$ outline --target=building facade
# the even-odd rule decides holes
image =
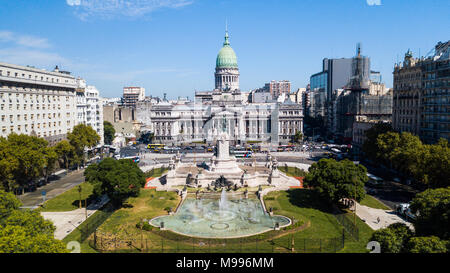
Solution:
[[[137,115],[142,126],[153,132],[155,136],[155,141],[168,144],[190,143],[195,142],[214,143],[223,131],[227,131],[234,145],[259,142],[270,143],[274,145],[290,142],[296,133],[303,130],[303,114],[301,105],[289,101],[282,103],[271,100],[266,96],[259,98],[251,98],[252,92],[248,93],[242,92],[239,88],[239,72],[236,55],[230,45],[228,33],[226,31],[225,42],[216,59],[215,82],[215,90],[195,93],[195,102],[170,102],[166,100],[150,106],[139,106]]]
[[[421,113],[422,70],[419,59],[413,57],[412,53],[409,49],[405,56],[403,63],[395,66],[393,74],[393,84],[394,88],[393,97],[393,110],[392,125],[395,130],[401,132],[409,132],[416,135],[420,135]]]
[[[69,72],[59,71],[58,66],[52,71],[48,71],[35,68],[4,63],[0,63],[0,136],[7,137],[10,133],[25,134],[45,138],[50,144],[54,144],[66,138],[67,133],[77,124],[77,102],[76,93],[77,83],[75,77],[71,76]]]
[[[420,122],[420,136],[425,143],[436,143],[441,137],[450,141],[450,40],[444,43],[438,43],[435,47],[433,56],[425,59],[421,62],[423,77],[423,92],[421,96],[422,108],[422,116]]]
[[[85,80],[79,78],[77,81],[77,87],[76,91],[77,101],[77,120],[78,124],[84,124],[92,127],[97,133],[100,137],[99,146],[104,144],[103,113],[103,102],[99,95],[99,92],[95,86],[91,86],[87,85]]]
[[[124,87],[123,90],[123,106],[136,108],[136,103],[145,99],[145,88],[141,87]]]
[[[276,99],[277,98],[283,94],[288,95],[290,94],[291,90],[291,82],[287,80],[277,81],[273,80],[270,82],[265,84],[264,89],[272,95],[272,97]]]
[[[412,52],[408,50],[402,63],[398,64],[394,67],[394,92],[393,125],[394,129],[401,132],[406,131],[417,135],[426,143],[436,143],[441,137],[450,141],[450,67],[449,63],[450,47],[450,40],[444,43],[439,42],[433,50],[432,54],[426,57],[414,58]]]

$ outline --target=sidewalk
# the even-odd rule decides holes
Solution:
[[[46,220],[50,220],[55,225],[56,229],[54,235],[55,238],[61,240],[63,239],[86,220],[86,213],[88,218],[95,213],[98,209],[102,208],[105,204],[109,202],[109,198],[104,194],[100,202],[89,205],[87,209],[87,214],[85,208],[75,210],[66,212],[41,212],[41,214]]]
[[[405,224],[413,230],[415,229],[411,223],[406,221],[400,217],[392,210],[388,210],[376,209],[361,205],[357,202],[356,209],[356,215],[374,230],[379,230],[377,229],[385,228],[390,225],[394,223],[400,222]],[[376,219],[379,217],[380,218],[380,222]]]

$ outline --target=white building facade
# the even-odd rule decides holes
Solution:
[[[81,79],[77,79],[77,87],[76,91],[77,99],[77,124],[84,124],[92,127],[97,133],[100,137],[100,145],[104,144],[103,114],[103,101],[100,97],[99,90],[94,86],[87,85],[85,80]]]
[[[273,101],[262,103],[248,103],[249,94],[241,92],[239,88],[239,69],[237,63],[237,58],[230,44],[227,31],[225,38],[225,42],[216,59],[215,87],[214,91],[196,92],[195,102],[173,103],[166,101],[150,106],[144,105],[138,108],[137,116],[144,126],[154,133],[156,142],[171,144],[199,142],[214,143],[223,131],[227,132],[233,145],[264,142],[274,145],[291,142],[295,133],[303,131],[303,113],[301,105],[288,100],[284,102]]]
[[[59,71],[58,66],[52,71],[48,71],[25,66],[4,63],[0,63],[0,136],[5,137],[12,133],[32,135],[44,138],[52,144],[56,143],[66,138],[67,133],[77,124],[77,105],[76,92],[77,84],[76,80],[69,72]]]

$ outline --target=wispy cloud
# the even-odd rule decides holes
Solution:
[[[40,67],[45,67],[47,68],[52,67],[57,64],[62,65],[67,65],[71,63],[68,59],[64,58],[51,50],[52,46],[46,38],[39,37],[17,33],[5,30],[0,30],[0,61],[10,63],[22,65],[30,65]]]
[[[370,6],[378,6],[382,5],[381,2],[381,0],[366,0],[367,4]]]
[[[47,68],[55,66],[57,63],[58,65],[71,63],[68,60],[60,56],[59,54],[50,52],[46,52],[34,49],[16,48],[4,48],[0,50],[0,61],[4,62],[22,65],[30,65],[40,67],[47,67]]]
[[[138,17],[145,15],[162,8],[178,8],[193,4],[194,0],[66,0],[67,5],[73,7],[77,16],[84,20],[94,17],[107,18],[112,18],[117,16]]]
[[[32,48],[48,48],[51,46],[50,45],[47,39],[33,36],[19,34],[8,31],[0,31],[0,42],[5,43],[9,43],[21,46]]]

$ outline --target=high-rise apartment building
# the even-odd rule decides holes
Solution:
[[[78,124],[83,124],[91,126],[97,133],[100,137],[100,144],[103,145],[104,141],[103,116],[103,105],[102,100],[99,95],[99,92],[95,86],[87,85],[85,80],[79,78],[77,81],[77,87],[76,91],[77,99],[77,120]]]
[[[394,95],[393,118],[393,126],[395,130],[410,132],[419,136],[426,143],[436,143],[441,137],[450,140],[450,66],[449,61],[450,57],[450,40],[444,43],[440,42],[435,46],[434,51],[430,56],[419,58],[414,58],[411,51],[406,52],[404,62],[395,65],[394,72]]]
[[[139,101],[143,101],[145,98],[145,88],[141,87],[124,87],[123,90],[123,106],[136,108],[136,103]]]
[[[435,47],[433,56],[425,59],[421,62],[423,77],[423,92],[421,97],[422,107],[422,115],[420,123],[420,133],[422,140],[426,143],[436,143],[441,137],[450,141],[450,40],[444,43],[439,42]]]
[[[416,135],[420,135],[421,103],[422,77],[422,71],[419,59],[413,57],[412,53],[409,49],[405,56],[403,63],[395,66],[393,74],[394,75],[393,82],[394,89],[393,96],[393,107],[392,126],[396,131],[409,132]]]
[[[281,94],[285,94],[288,95],[291,91],[291,82],[287,80],[277,81],[272,80],[271,82],[265,84],[265,85],[264,89],[268,91],[272,96],[274,99],[278,98]]]
[[[71,76],[69,72],[61,71],[57,67],[52,71],[48,71],[31,67],[4,63],[0,63],[0,136],[6,137],[11,133],[33,135],[44,138],[53,144],[65,138],[67,133],[77,124],[77,104],[76,93],[77,83],[75,77]]]

